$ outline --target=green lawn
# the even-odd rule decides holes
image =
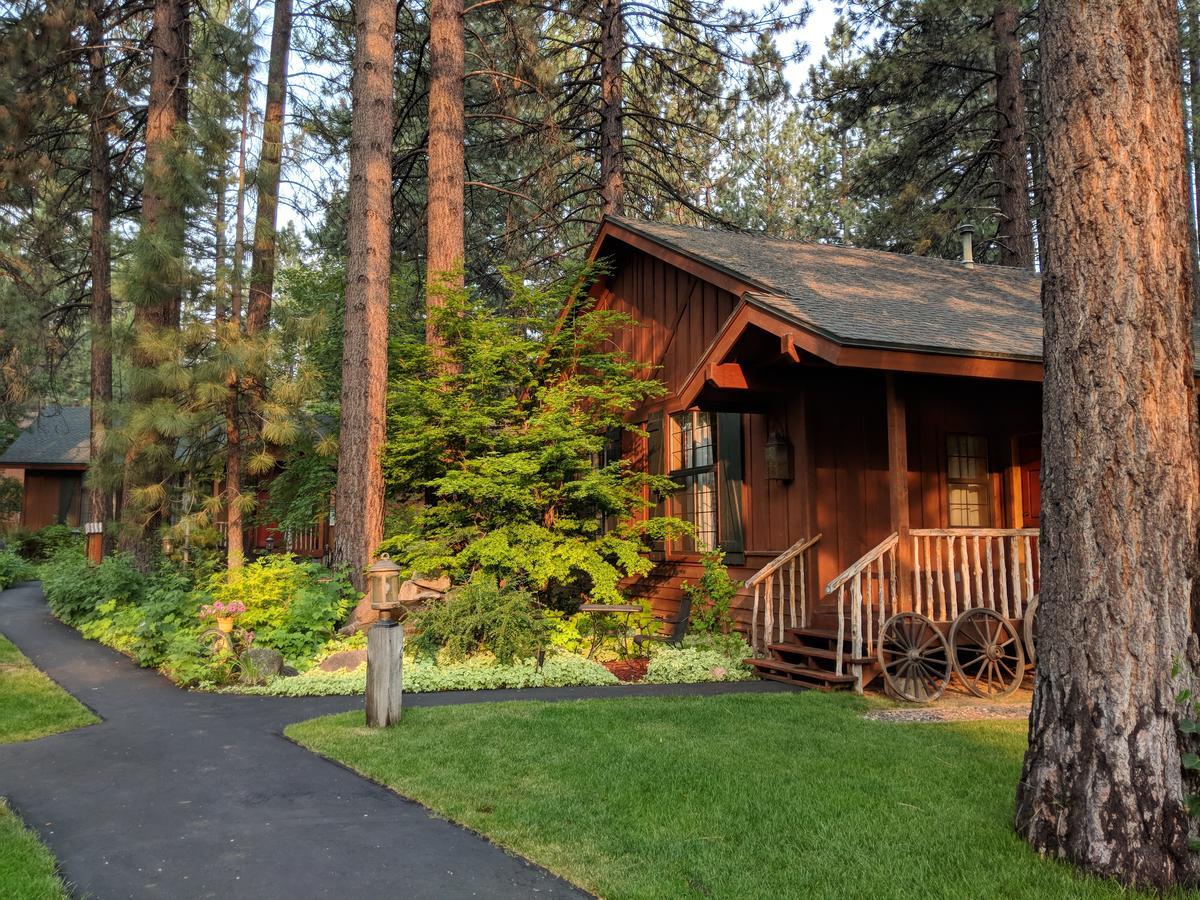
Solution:
[[[862,721],[865,702],[850,695],[807,693],[668,699],[623,699],[557,703],[519,702],[406,710],[401,726],[384,732],[366,729],[362,713],[348,713],[288,727],[288,735],[606,898],[963,897],[1112,897],[1126,894],[1113,884],[1083,878],[1028,851],[1011,830],[1012,800],[1025,740],[1024,723],[1008,721],[931,725],[899,725]]]
[[[0,743],[30,740],[98,722],[91,712],[38,670],[4,637],[0,635]],[[56,872],[55,860],[38,838],[17,819],[0,797],[0,896],[30,900],[68,897],[67,891]]]
[[[25,900],[57,900],[68,896],[65,886],[57,874],[54,858],[33,833],[24,827],[12,813],[5,802],[0,797],[0,892],[4,897]]]
[[[33,666],[7,639],[0,635],[0,743],[5,743],[29,740],[95,723],[98,719],[81,704]]]

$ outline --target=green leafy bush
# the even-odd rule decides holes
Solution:
[[[344,619],[358,596],[344,574],[332,572],[314,561],[293,559],[283,555],[269,555],[234,572],[217,572],[206,581],[203,592],[208,601],[227,603],[238,601],[245,605],[247,611],[239,617],[238,625],[254,632],[256,645],[277,649],[292,665],[306,665],[334,634],[337,624]]]
[[[725,682],[749,680],[752,676],[740,658],[732,658],[716,651],[693,648],[675,648],[667,647],[658,650],[651,658],[644,678],[644,682],[665,684],[674,683]]]
[[[11,533],[7,539],[8,546],[25,559],[35,562],[41,562],[52,558],[63,551],[73,549],[83,551],[83,534],[69,526],[60,524],[47,526],[37,531],[18,530]]]
[[[97,608],[112,601],[118,606],[137,603],[142,597],[146,587],[146,578],[133,564],[127,556],[117,554],[105,558],[100,565],[93,567],[88,564],[81,550],[66,548],[40,567],[43,590],[52,613],[66,624],[77,626],[99,615]]]
[[[724,562],[724,552],[718,549],[706,552],[701,557],[703,573],[697,586],[684,581],[681,588],[692,600],[689,618],[689,628],[693,633],[710,634],[729,634],[733,628],[731,605],[739,586],[729,575]]]
[[[16,583],[31,580],[37,576],[32,563],[13,552],[5,550],[0,552],[0,591]]]
[[[531,594],[522,590],[501,587],[493,576],[480,573],[466,584],[451,591],[443,601],[432,603],[414,619],[416,635],[410,643],[418,653],[434,658],[442,651],[450,661],[459,661],[480,653],[490,653],[504,664],[536,654],[543,649],[548,630]]]
[[[0,521],[17,516],[21,513],[23,506],[24,488],[20,480],[6,476],[0,476]]]
[[[456,583],[465,583],[481,572],[510,588],[528,591],[541,609],[567,610],[585,596],[597,602],[622,602],[621,580],[646,573],[653,567],[645,553],[651,540],[681,534],[690,527],[678,520],[654,516],[646,498],[649,490],[666,491],[675,487],[667,477],[649,475],[622,459],[596,466],[616,434],[642,434],[626,421],[629,411],[665,391],[661,383],[646,377],[634,360],[614,348],[611,333],[629,320],[613,311],[587,310],[560,320],[565,293],[532,289],[514,276],[502,314],[492,301],[462,293],[449,295],[430,315],[444,342],[435,352],[420,339],[405,343],[390,386],[388,442],[384,454],[384,474],[393,497],[412,502],[414,514],[402,531],[391,534],[382,547],[412,572],[448,572]],[[577,288],[578,280],[566,278],[564,291]]]
[[[553,687],[618,684],[618,680],[601,665],[578,656],[560,654],[546,658],[540,670],[533,659],[504,665],[489,657],[475,657],[460,663],[440,665],[425,658],[405,658],[403,674],[405,692],[417,693],[457,690],[480,690],[510,688]],[[362,694],[365,690],[365,666],[356,671],[331,673],[315,670],[294,677],[275,678],[265,686],[231,688],[234,692],[280,696],[313,696]]]

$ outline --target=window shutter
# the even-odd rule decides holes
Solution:
[[[717,474],[718,486],[719,546],[726,553],[726,564],[739,565],[745,563],[742,491],[743,479],[742,434],[742,417],[740,413],[718,413],[717,418]]]
[[[658,413],[650,416],[646,424],[647,438],[647,474],[658,475],[665,474],[664,459],[663,413]],[[661,494],[651,491],[651,499],[653,506],[653,515],[660,516],[665,515],[665,500]],[[651,551],[651,559],[658,560],[665,558],[665,542],[661,540],[654,540]]]

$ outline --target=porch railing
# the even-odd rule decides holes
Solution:
[[[801,539],[745,581],[745,587],[753,589],[753,604],[750,637],[751,646],[756,653],[763,652],[771,640],[784,641],[785,615],[790,624],[785,627],[804,627],[808,621],[807,587],[808,575],[808,552],[820,541],[821,533],[809,538]],[[761,608],[763,614],[761,632],[759,625]]]
[[[1021,618],[1034,594],[1039,572],[1038,529],[914,529],[909,532],[912,542],[912,609],[936,621],[951,622],[966,610],[978,607],[993,609],[1007,618]]]
[[[845,654],[846,602],[849,592],[850,608],[849,613],[851,669],[856,678],[856,690],[862,690],[862,665],[854,660],[874,655],[877,630],[887,618],[889,607],[894,614],[898,604],[898,571],[897,550],[900,535],[894,532],[883,541],[859,559],[830,582],[825,589],[825,597],[832,597],[836,591],[837,613],[837,632],[835,674],[842,675],[846,666]]]

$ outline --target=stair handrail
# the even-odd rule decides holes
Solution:
[[[860,575],[881,559],[887,552],[896,548],[899,542],[899,532],[893,532],[832,580],[825,588],[826,597],[837,590],[837,633],[835,671],[837,675],[843,675],[845,663],[845,585],[851,582],[851,655],[855,660],[863,656],[862,608],[863,604]],[[861,694],[863,687],[862,665],[858,663],[851,663],[856,677],[855,690]],[[896,559],[893,555],[893,568]],[[868,631],[872,625],[868,622]]]
[[[823,534],[819,533],[810,538],[803,538],[781,553],[771,562],[765,565],[749,578],[744,581],[745,587],[752,588],[777,571],[797,556],[813,546],[821,539]]]
[[[807,575],[804,554],[820,540],[822,535],[818,534],[809,538],[802,538],[742,583],[753,592],[753,603],[749,638],[752,649],[757,653],[769,643],[772,630],[777,628],[781,640],[785,620],[784,615],[785,593],[784,576],[781,571],[786,566],[790,566],[787,586],[791,593],[786,599],[793,627],[806,624],[807,617],[806,584]],[[760,603],[765,598],[763,640],[760,645],[758,628]],[[774,596],[774,576],[779,573],[779,597]],[[796,562],[798,558],[800,576],[798,582],[796,576]],[[776,601],[779,606],[778,624],[775,620]],[[799,595],[799,616],[797,616],[797,586]]]

